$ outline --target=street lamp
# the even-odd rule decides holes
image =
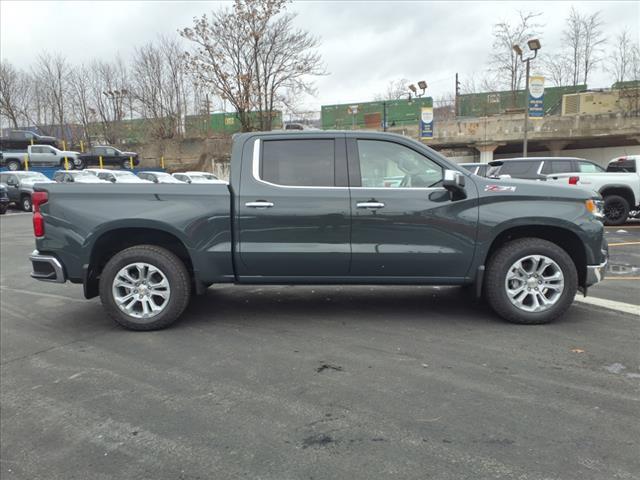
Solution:
[[[515,44],[512,47],[516,54],[524,64],[526,62],[525,105],[524,124],[523,149],[523,157],[527,157],[528,149],[528,129],[529,107],[529,87],[530,65],[530,61],[536,58],[538,50],[542,47],[539,39],[532,39],[527,42],[529,50],[533,52],[533,55],[530,55],[525,58],[523,54],[523,51],[519,45]]]

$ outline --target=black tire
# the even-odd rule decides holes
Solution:
[[[6,165],[8,170],[12,171],[16,171],[21,170],[22,166],[20,162],[20,161],[13,159],[7,161]]]
[[[147,331],[165,328],[174,323],[184,311],[189,302],[191,294],[191,283],[189,274],[183,262],[173,253],[163,248],[152,245],[138,245],[124,250],[118,253],[107,262],[100,276],[99,289],[101,301],[108,314],[119,324],[127,329],[139,331]],[[127,265],[136,262],[144,262],[152,265],[160,270],[166,276],[171,291],[167,305],[164,309],[150,320],[143,320],[128,315],[119,308],[113,296],[112,285],[115,277],[119,271]]]
[[[628,201],[623,197],[616,195],[609,195],[604,198],[604,213],[605,215],[604,224],[608,226],[618,226],[623,224],[627,221],[630,209]]]
[[[128,158],[124,160],[122,160],[121,165],[122,168],[124,169],[133,170],[131,167],[131,163],[129,159]]]
[[[31,196],[27,194],[21,196],[20,207],[21,205],[22,210],[26,212],[30,212],[32,209],[32,203]]]
[[[69,170],[73,170],[74,168],[74,164],[72,159],[67,159],[68,169]],[[61,170],[67,170],[64,159],[63,158],[60,162],[59,166]]]
[[[79,163],[74,163],[74,168],[78,170],[82,170],[86,168],[86,163],[84,159],[78,158],[77,161]]]
[[[5,214],[8,208],[8,206],[6,205],[0,205],[0,214],[3,215]]]
[[[555,244],[545,240],[536,238],[525,238],[512,241],[501,247],[488,261],[484,287],[485,296],[489,304],[496,313],[509,322],[521,324],[542,324],[550,322],[564,314],[574,300],[578,285],[578,278],[575,265],[566,251]],[[555,304],[548,309],[540,312],[528,312],[517,307],[510,301],[505,288],[505,281],[509,268],[518,260],[529,255],[543,255],[554,261],[559,267],[564,277],[564,288]]]

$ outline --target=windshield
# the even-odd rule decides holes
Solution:
[[[131,172],[122,171],[116,172],[118,171],[115,171],[111,173],[117,177],[129,177],[136,176]]]

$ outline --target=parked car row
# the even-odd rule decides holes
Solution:
[[[486,164],[478,163],[464,163],[460,165],[476,175],[499,179],[509,179],[514,178],[565,183],[570,186],[577,186],[592,190],[602,195],[604,202],[605,224],[614,226],[624,224],[629,217],[640,218],[640,154],[615,158],[610,161],[606,169],[595,163],[581,158],[569,157],[533,157],[495,160]]]
[[[54,173],[52,181],[41,172],[31,171],[6,171],[0,173],[0,213],[4,214],[11,203],[26,211],[31,211],[33,187],[34,183],[138,183],[142,184],[159,183],[188,184],[217,183],[226,183],[210,173],[193,171],[188,172],[171,174],[164,172],[147,171],[136,174],[128,170],[118,170],[95,168],[88,168],[83,170],[59,170]]]
[[[91,165],[118,166],[124,169],[131,169],[139,164],[139,155],[135,152],[122,151],[112,146],[96,146],[83,153],[69,150],[61,150],[52,145],[42,144],[34,144],[21,149],[0,148],[0,166],[6,166],[11,172],[25,169],[25,159],[33,166],[58,166],[66,170],[73,169],[83,169]]]

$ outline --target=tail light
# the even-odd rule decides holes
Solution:
[[[45,232],[44,219],[42,215],[40,210],[40,206],[48,202],[48,192],[43,192],[37,191],[32,194],[33,219],[33,223],[34,235],[37,237],[43,237]]]
[[[571,185],[577,185],[580,179],[580,177],[578,176],[570,176],[569,179],[568,183]]]

